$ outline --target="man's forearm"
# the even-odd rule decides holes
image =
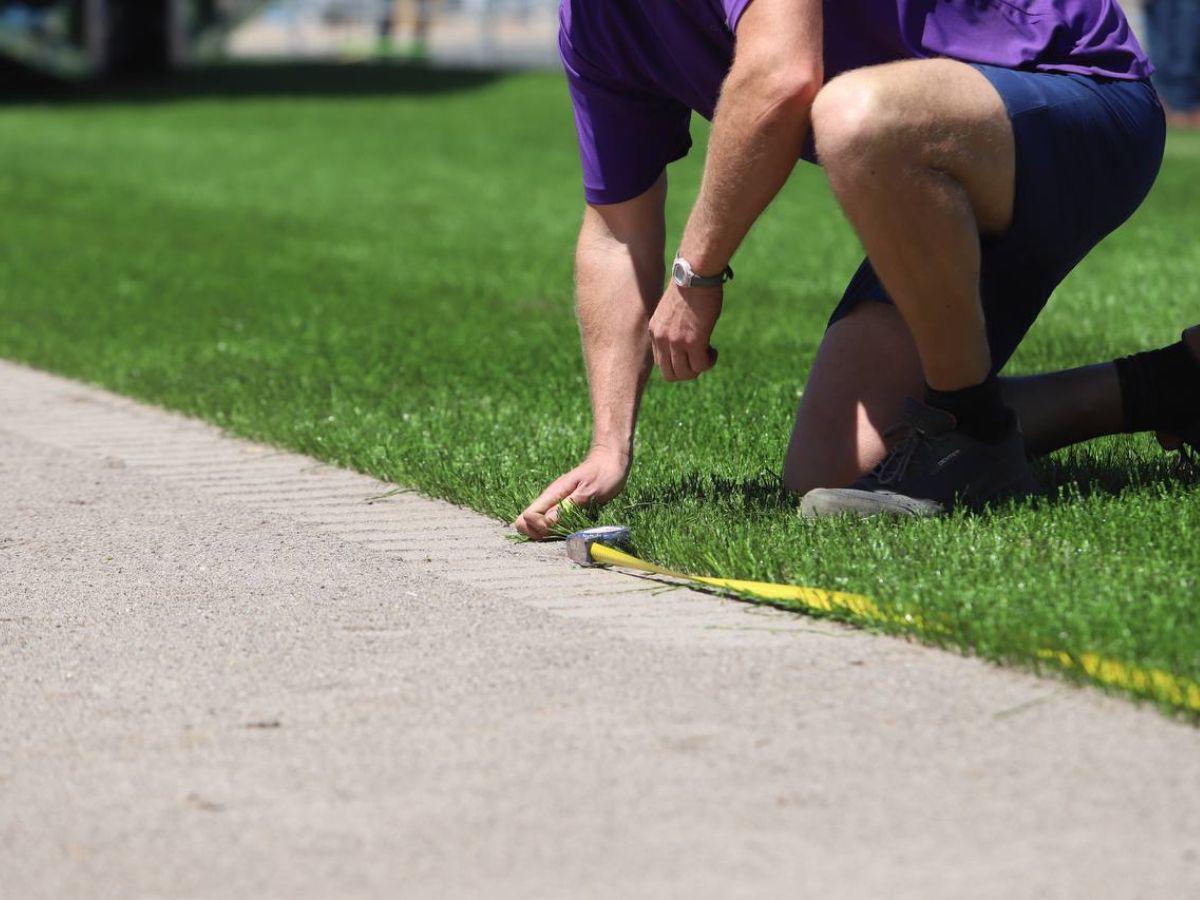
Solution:
[[[593,448],[630,456],[640,399],[651,367],[648,325],[649,317],[660,293],[664,274],[661,242],[658,247],[624,244],[585,228],[576,254],[577,308],[587,370],[593,418]]]
[[[606,503],[622,491],[630,470],[634,430],[641,397],[650,369],[648,319],[657,302],[663,279],[665,231],[663,206],[666,192],[665,175],[640,196],[621,203],[587,207],[576,250],[576,281],[577,309],[587,369],[593,415],[592,450],[581,463],[552,482],[513,523],[517,530],[538,541],[552,534],[565,500],[584,506]]]
[[[753,224],[784,185],[801,154],[809,128],[811,107],[823,80],[818,16],[800,31],[811,31],[813,36],[780,58],[778,50],[764,51],[760,34],[739,34],[739,54],[723,86],[713,125],[702,184],[682,239],[680,252],[696,271],[706,275],[719,273],[728,263]],[[760,32],[770,27],[769,21],[752,23]]]

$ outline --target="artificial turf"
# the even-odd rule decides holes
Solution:
[[[564,85],[553,73],[500,77],[396,68],[240,67],[188,73],[149,89],[0,88],[0,354],[209,419],[237,433],[287,446],[509,519],[587,449],[589,420],[571,299],[571,251],[582,208],[576,149]],[[1200,680],[1200,489],[1146,438],[1111,439],[1059,454],[1040,466],[1046,497],[989,514],[910,522],[803,521],[776,481],[795,405],[826,318],[861,255],[816,169],[803,167],[756,228],[737,258],[738,275],[715,338],[722,362],[696,384],[651,383],[643,410],[635,468],[626,493],[600,519],[631,525],[640,555],[698,573],[811,584],[854,591],[943,626],[937,639],[999,661],[1036,666],[1038,649],[1090,652]],[[1160,182],[1142,210],[1068,278],[1008,369],[1026,373],[1094,361],[1169,342],[1197,318],[1200,275],[1200,136],[1172,134]],[[670,222],[677,235],[698,181],[705,128],[696,123],[697,148],[671,171]]]

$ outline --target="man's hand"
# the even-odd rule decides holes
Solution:
[[[716,364],[718,352],[709,343],[722,308],[723,294],[721,288],[681,288],[672,281],[660,302],[650,322],[650,330],[654,360],[667,381],[693,380]]]
[[[643,195],[623,203],[587,207],[576,250],[576,300],[592,409],[592,449],[580,465],[554,481],[512,524],[519,532],[537,541],[550,536],[559,519],[558,505],[567,498],[579,506],[601,506],[623,490],[630,467],[636,419],[644,386],[650,372],[649,314],[662,289],[664,273],[666,175],[661,176]]]
[[[623,452],[594,449],[580,465],[555,480],[513,523],[518,531],[533,540],[542,540],[550,536],[559,518],[558,504],[567,499],[581,507],[598,507],[608,502],[620,493],[626,483],[630,466],[630,457]]]

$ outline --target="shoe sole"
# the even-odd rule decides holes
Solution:
[[[947,510],[940,502],[885,492],[873,492],[847,488],[843,489],[816,489],[809,492],[802,498],[800,510],[802,517],[814,519],[843,515],[866,518],[882,515],[896,517],[931,517],[945,514]]]
[[[916,498],[889,492],[875,492],[846,488],[842,489],[815,489],[806,494],[801,501],[800,513],[803,517],[813,519],[845,515],[866,518],[883,515],[898,518],[934,517],[947,514],[950,510],[947,505],[933,500]],[[990,505],[1011,500],[1018,500],[1036,493],[1041,489],[1033,475],[1028,473],[1018,481],[995,492],[983,502],[963,504],[974,511],[979,511]]]

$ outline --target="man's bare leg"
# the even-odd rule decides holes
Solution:
[[[883,303],[865,302],[829,328],[821,342],[801,399],[783,470],[784,488],[801,495],[815,488],[846,487],[879,463],[885,454],[885,432],[900,421],[906,398],[920,396],[924,378],[912,337],[896,309]]]
[[[922,394],[926,403],[905,408],[909,438],[888,464],[848,488],[815,489],[804,497],[804,515],[858,514],[937,515],[958,504],[974,507],[1035,487],[1013,411],[1005,403],[994,375],[980,292],[981,234],[1003,234],[1013,221],[1016,168],[1015,136],[1003,100],[987,78],[968,64],[944,59],[909,61],[852,70],[827,83],[813,105],[812,124],[817,153],[836,196],[909,333],[920,364]]]
[[[1002,234],[1012,222],[1015,185],[1015,148],[1011,124],[1001,98],[983,75],[965,63],[945,59],[909,61],[855,70],[833,79],[819,94],[812,112],[817,151],[833,190],[912,335],[928,385],[942,392],[979,385],[992,368],[980,296],[981,234]]]
[[[914,341],[898,311],[887,305],[868,301],[831,327],[821,344],[801,402],[783,470],[784,486],[799,495],[818,487],[845,487],[875,466],[885,455],[884,433],[901,419],[905,399],[922,395],[922,372]],[[1003,395],[1020,420],[1030,454],[1036,456],[1089,439],[1124,432],[1123,402],[1114,364],[1107,362],[1045,374],[1002,379]],[[1193,355],[1200,361],[1200,330],[1199,326],[1186,332],[1185,340]],[[1167,435],[1163,443],[1171,449],[1179,444]]]

